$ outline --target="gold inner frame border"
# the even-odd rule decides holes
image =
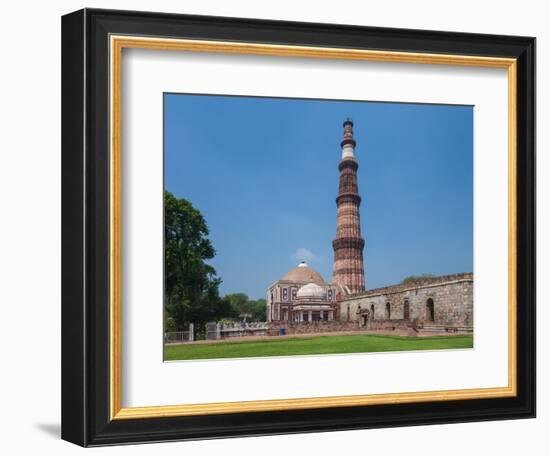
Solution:
[[[340,48],[265,44],[238,42],[197,40],[111,35],[109,44],[110,60],[110,120],[110,295],[109,299],[110,331],[109,349],[110,355],[110,415],[112,420],[220,414],[227,413],[258,412],[354,406],[512,397],[517,395],[517,198],[516,190],[517,172],[517,59],[477,56],[384,51]],[[294,57],[305,58],[348,60],[498,68],[507,69],[508,75],[508,351],[508,385],[504,387],[416,392],[249,401],[138,407],[122,407],[122,254],[122,150],[121,137],[122,115],[122,51],[129,48],[165,51],[185,51]]]

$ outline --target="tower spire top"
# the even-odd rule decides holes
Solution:
[[[353,136],[353,128],[354,124],[352,120],[348,117],[343,123],[343,138],[341,142],[342,152],[342,159],[348,158],[353,159],[355,158],[355,154],[354,150],[356,145],[356,142]]]

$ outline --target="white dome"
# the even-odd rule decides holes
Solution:
[[[303,297],[308,297],[325,298],[326,293],[324,288],[314,283],[309,283],[303,286],[298,290],[296,295],[298,298]]]

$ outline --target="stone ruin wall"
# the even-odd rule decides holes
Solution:
[[[281,328],[285,328],[286,335],[303,334],[329,333],[332,332],[344,332],[365,330],[366,328],[360,326],[359,321],[335,321],[322,321],[304,322],[282,321],[269,323],[268,335],[278,335]]]
[[[473,273],[464,273],[430,279],[425,279],[409,284],[404,284],[372,290],[347,298],[340,303],[340,319],[344,321],[354,321],[361,322],[362,318],[358,310],[372,309],[370,305],[374,305],[374,319],[370,317],[369,326],[371,330],[383,326],[383,322],[399,324],[404,318],[404,302],[409,301],[410,316],[408,321],[424,323],[427,319],[426,302],[431,298],[434,304],[434,319],[433,324],[457,327],[473,327]],[[390,303],[390,318],[387,320],[386,309],[386,303]]]

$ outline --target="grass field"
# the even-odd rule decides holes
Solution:
[[[283,338],[249,341],[218,343],[189,344],[165,346],[164,352],[166,361],[177,360],[186,360],[232,358],[301,355],[357,353],[421,350],[468,348],[473,348],[473,336],[469,335],[421,337],[411,337],[372,334],[368,335],[320,336],[293,338]]]

